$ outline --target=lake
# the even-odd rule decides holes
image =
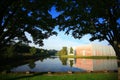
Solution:
[[[67,71],[78,72],[93,71],[104,71],[102,70],[116,71],[118,69],[117,60],[115,59],[89,59],[73,58],[61,58],[57,57],[53,56],[55,57],[51,57],[44,59],[40,60],[42,59],[35,61],[30,61],[30,63],[21,65],[13,68],[12,67],[11,72],[24,72],[28,71],[33,72],[69,72]]]

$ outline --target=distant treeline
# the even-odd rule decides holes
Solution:
[[[54,54],[58,51],[54,50],[50,50],[37,48],[28,46],[28,45],[23,44],[21,45],[17,45],[15,48],[16,51],[21,54],[31,54],[30,49],[35,48],[35,54],[33,55],[47,55],[45,54],[52,55],[56,55]]]
[[[63,46],[61,50],[57,52],[57,55],[61,56],[65,55],[69,54],[67,53],[73,54],[73,48],[72,47],[68,48],[64,46],[64,48]]]
[[[38,48],[32,47],[26,44],[17,44],[15,45],[10,45],[6,46],[2,53],[0,55],[3,57],[7,57],[8,58],[18,56],[47,56],[54,55],[58,52],[55,50],[49,50]]]

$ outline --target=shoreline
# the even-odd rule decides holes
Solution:
[[[87,70],[89,71],[84,71],[80,72],[78,71],[74,72],[76,71],[72,71],[60,72],[49,72],[51,71],[47,72],[34,72],[30,71],[22,72],[13,72],[9,71],[11,72],[5,72],[7,71],[0,72],[0,74],[54,74],[52,75],[57,74],[83,74],[87,73],[85,74],[90,73],[118,73],[118,70],[103,70],[95,71]]]
[[[118,59],[118,57],[116,56],[80,56],[68,55],[63,55],[58,57],[65,58],[79,58],[92,59]]]

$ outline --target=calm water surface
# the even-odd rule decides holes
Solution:
[[[10,70],[13,72],[24,72],[28,71],[35,72],[49,72],[47,71],[54,72],[65,72],[69,71],[80,72],[88,71],[88,70],[92,71],[96,71],[109,70],[116,70],[118,69],[117,60],[115,59],[85,59],[75,58],[77,59],[73,58],[67,58],[49,57],[51,58],[47,58],[42,60],[32,61],[31,62],[27,64],[21,65]]]

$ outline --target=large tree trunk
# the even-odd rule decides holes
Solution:
[[[114,42],[112,43],[111,44],[115,51],[117,57],[120,58],[120,42],[116,41],[112,41]]]

